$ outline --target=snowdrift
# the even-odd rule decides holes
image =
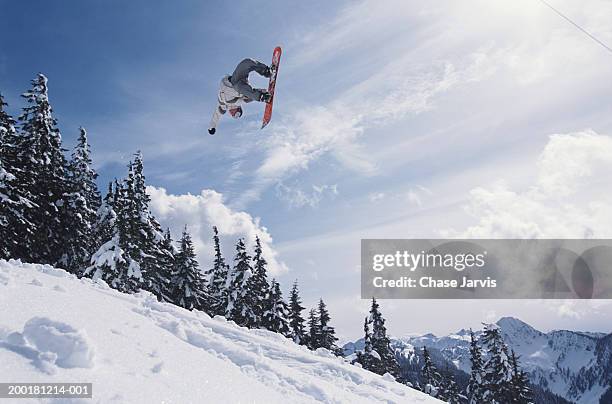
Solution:
[[[146,291],[135,295],[121,294],[100,282],[77,278],[60,269],[47,266],[0,260],[0,382],[93,382],[93,400],[83,399],[83,403],[214,403],[220,402],[303,403],[315,402],[354,403],[392,402],[401,403],[433,403],[439,401],[391,380],[371,373],[352,365],[322,349],[312,353],[277,334],[262,330],[250,330],[239,327],[218,317],[212,319],[204,313],[187,311],[169,304],[160,303]]]

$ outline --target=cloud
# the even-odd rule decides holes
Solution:
[[[252,249],[256,235],[260,237],[264,256],[268,262],[270,274],[278,275],[287,271],[286,265],[279,259],[278,254],[272,244],[273,240],[267,229],[261,225],[259,218],[253,218],[250,214],[240,211],[235,211],[225,205],[221,194],[213,190],[202,190],[199,195],[186,194],[180,195],[169,194],[165,189],[160,187],[148,186],[147,191],[151,198],[150,206],[153,213],[163,225],[169,226],[175,238],[183,232],[183,226],[187,225],[189,231],[192,236],[202,269],[207,269],[211,266],[213,252],[212,245],[212,226],[217,226],[221,237],[224,254],[228,263],[232,263],[235,241],[242,236]]]
[[[279,198],[289,204],[290,207],[295,208],[300,208],[306,206],[313,208],[317,207],[324,198],[335,198],[338,194],[338,189],[336,184],[332,185],[320,185],[322,186],[312,185],[312,186],[310,191],[305,191],[297,187],[288,186],[282,183],[278,183],[276,186],[276,191]]]
[[[471,238],[486,238],[490,237],[511,238],[577,238],[610,237],[611,233],[612,213],[609,208],[612,198],[607,188],[612,180],[612,137],[596,133],[592,129],[580,132],[552,135],[538,159],[536,179],[534,183],[526,189],[512,191],[502,179],[490,186],[478,187],[470,191],[467,211],[477,219],[477,223],[469,227],[462,233],[448,232],[448,234]]]

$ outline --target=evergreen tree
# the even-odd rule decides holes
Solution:
[[[37,230],[34,224],[29,220],[34,214],[33,210],[37,207],[31,200],[32,198],[25,187],[20,184],[15,174],[19,170],[14,164],[18,162],[17,155],[17,145],[19,140],[15,128],[15,120],[3,109],[7,105],[0,93],[0,258],[6,259],[13,258],[27,258],[28,250],[27,240],[31,240]]]
[[[228,278],[228,303],[226,311],[226,316],[229,320],[233,320],[236,324],[247,327],[252,327],[256,325],[257,318],[249,304],[254,299],[250,296],[251,290],[248,286],[248,280],[252,275],[251,258],[248,254],[243,239],[239,239],[236,248],[235,264]]]
[[[192,240],[186,228],[183,232],[178,253],[175,258],[175,269],[172,280],[173,291],[172,296],[172,301],[176,304],[189,310],[197,309],[200,310],[206,301],[205,284],[197,262]]]
[[[92,264],[86,271],[86,275],[105,280],[112,287],[121,291],[131,293],[141,289],[158,290],[160,285],[154,285],[158,278],[158,271],[167,271],[158,260],[163,255],[162,248],[163,237],[160,226],[150,212],[149,207],[149,197],[146,193],[145,178],[143,172],[143,163],[141,154],[137,152],[135,160],[128,165],[129,172],[127,178],[121,183],[116,183],[112,198],[108,194],[102,207],[112,207],[112,211],[116,214],[113,225],[109,228],[110,221],[104,226],[97,225],[97,233],[105,228],[113,233],[111,239],[104,241],[92,257]]]
[[[90,150],[85,129],[80,128],[80,134],[77,145],[72,154],[72,158],[68,166],[68,182],[70,187],[65,194],[66,203],[63,207],[67,223],[66,234],[64,238],[64,254],[60,261],[61,265],[71,272],[81,274],[88,265],[91,256],[97,246],[94,231],[97,219],[97,212],[101,205],[100,196],[96,183],[97,174],[91,167],[92,161],[90,157]]]
[[[453,404],[460,404],[465,402],[466,397],[460,394],[459,388],[451,371],[449,368],[447,363],[444,371],[441,377],[441,382],[439,387],[438,392],[437,398],[448,403]]]
[[[483,364],[481,348],[478,344],[474,334],[470,328],[470,353],[471,369],[469,382],[466,391],[469,404],[479,404],[483,402],[484,389],[483,382]]]
[[[426,347],[423,347],[423,366],[421,370],[420,379],[420,390],[434,397],[437,397],[440,389],[441,380],[441,376],[432,361],[429,352]]]
[[[298,284],[296,279],[293,285],[290,295],[289,310],[289,324],[291,331],[291,337],[296,344],[305,345],[306,337],[304,327],[304,323],[305,321],[301,314],[304,308],[301,304],[302,302],[299,296]]]
[[[533,394],[529,385],[528,376],[519,366],[517,357],[513,349],[510,356],[510,363],[512,370],[512,377],[510,382],[512,394],[512,403],[521,404],[529,404],[533,402]]]
[[[279,283],[273,279],[270,284],[270,291],[268,295],[268,303],[265,305],[269,308],[263,315],[263,320],[262,325],[267,329],[271,331],[276,332],[289,337],[291,334],[288,321],[288,308],[287,304],[283,299]]]
[[[19,119],[21,133],[13,139],[12,166],[16,168],[15,174],[18,185],[31,197],[30,201],[37,205],[37,209],[27,210],[27,221],[34,224],[38,230],[24,234],[20,257],[28,261],[56,265],[63,254],[64,240],[68,224],[61,208],[65,205],[64,194],[69,187],[65,170],[66,164],[61,143],[61,136],[54,119],[48,97],[47,78],[41,73],[32,82],[32,89],[22,95],[28,103]]]
[[[251,327],[258,327],[262,325],[264,314],[272,312],[276,309],[273,307],[276,303],[277,296],[273,296],[272,287],[268,284],[266,267],[267,263],[262,254],[262,249],[259,237],[256,237],[255,254],[253,257],[253,275],[249,278],[247,286],[249,289],[250,302],[249,303],[255,317],[254,323]],[[268,329],[269,324],[263,326]]]
[[[229,294],[228,293],[227,284],[229,268],[221,252],[217,226],[213,226],[214,237],[213,235],[215,255],[213,266],[214,267],[206,272],[208,289],[211,301],[208,311],[209,315],[213,316],[218,315],[226,315]]]
[[[174,272],[177,267],[176,256],[177,258],[178,253],[174,247],[169,227],[164,234],[164,236],[159,246],[159,252],[157,260],[157,269],[151,276],[152,280],[150,290],[157,297],[159,301],[163,301],[175,303],[174,289],[176,285],[172,282],[174,277]]]
[[[364,347],[363,351],[358,351],[356,357],[357,355],[355,362],[360,363],[362,367],[367,370],[373,371],[373,369],[380,368],[379,361],[380,363],[380,358],[377,354],[373,355],[372,344],[372,335],[369,327],[370,323],[369,318],[365,316],[364,323]]]
[[[335,329],[329,323],[331,319],[328,311],[323,299],[320,299],[318,306],[319,329],[320,347],[327,349],[333,352],[334,354],[338,355],[342,354],[340,348],[335,344],[338,339],[335,335]]]
[[[105,196],[102,200],[101,206],[99,207],[96,215],[97,217],[93,232],[94,234],[94,243],[96,246],[100,246],[110,239],[112,239],[116,232],[116,221],[117,215],[115,209],[115,201],[118,196],[117,194],[119,186],[116,179],[115,182],[109,182],[107,192]]]
[[[390,345],[390,339],[387,335],[385,324],[385,320],[382,315],[379,309],[379,305],[373,297],[370,312],[369,320],[372,325],[372,350],[380,356],[380,368],[372,371],[379,374],[389,373],[396,378],[398,378],[400,372],[399,365],[395,356],[395,352]]]
[[[320,347],[320,337],[319,333],[320,329],[319,322],[315,309],[311,309],[308,318],[307,322],[309,331],[306,340],[306,346],[311,350],[315,350]]]
[[[487,348],[487,359],[484,365],[484,373],[483,382],[485,390],[483,395],[484,401],[496,404],[503,404],[511,402],[512,398],[512,392],[510,383],[512,376],[512,370],[509,362],[508,353],[508,349],[503,340],[499,327],[494,324],[486,324],[482,338],[483,342]]]

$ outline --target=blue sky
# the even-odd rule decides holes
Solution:
[[[19,96],[39,70],[49,77],[50,97],[67,147],[71,146],[81,124],[88,130],[101,183],[124,175],[125,166],[136,149],[142,149],[155,212],[166,225],[178,230],[187,222],[194,232],[204,264],[211,224],[218,224],[227,241],[226,255],[232,256],[230,241],[243,234],[263,233],[273,269],[286,288],[298,277],[309,306],[321,295],[328,301],[341,336],[358,337],[367,303],[359,300],[359,239],[366,238],[467,236],[484,237],[610,237],[609,213],[598,207],[611,201],[610,187],[602,187],[610,177],[612,111],[610,71],[612,56],[537,1],[453,1],[266,2],[252,1],[212,2],[115,1],[13,2],[0,0],[3,19],[0,29],[0,88],[15,114],[22,105]],[[390,301],[382,303],[393,333],[446,332],[512,314],[543,329],[570,327],[600,329],[612,319],[611,306],[571,302],[462,302]],[[272,125],[259,131],[262,105],[249,104],[242,120],[223,119],[214,138],[206,133],[220,78],[246,56],[268,63],[275,45],[284,47]],[[612,44],[611,2],[591,0],[579,3],[561,0],[554,3],[604,41]],[[265,86],[265,80],[253,76],[254,85]],[[448,318],[450,308],[462,313]]]

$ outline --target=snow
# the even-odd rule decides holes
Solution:
[[[344,403],[432,403],[440,401],[393,381],[389,376],[379,376],[352,365],[324,350],[310,351],[277,334],[262,330],[246,330],[220,317],[211,318],[202,312],[190,312],[172,305],[158,302],[151,294],[144,292],[134,295],[122,294],[110,288],[101,280],[78,279],[61,270],[45,266],[0,260],[0,378],[4,382],[93,382],[93,403],[160,403],[238,402],[293,403],[323,402]],[[37,279],[38,287],[30,282]]]

